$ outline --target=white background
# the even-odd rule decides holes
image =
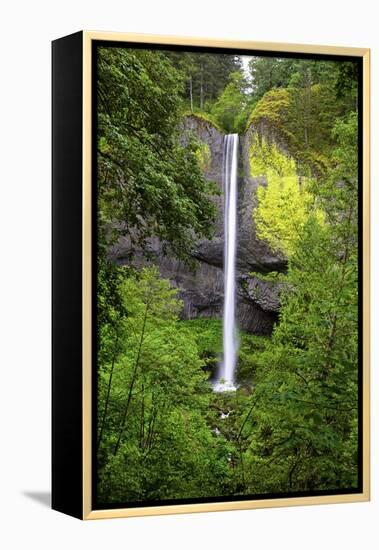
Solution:
[[[326,0],[234,0],[230,2],[203,0],[122,0],[104,0],[20,1],[2,3],[0,18],[1,24],[0,102],[1,180],[0,210],[1,295],[0,448],[0,543],[3,548],[75,549],[83,547],[103,550],[107,548],[202,549],[260,548],[271,549],[378,549],[379,506],[378,501],[378,354],[378,291],[375,283],[378,279],[378,211],[377,168],[378,132],[378,29],[375,8],[376,1]],[[81,29],[86,29],[203,36],[236,39],[372,47],[372,127],[373,291],[372,417],[373,421],[372,502],[368,503],[114,520],[82,522],[52,511],[47,506],[50,478],[50,40]]]

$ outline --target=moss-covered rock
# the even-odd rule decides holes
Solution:
[[[290,102],[290,92],[286,89],[273,89],[266,93],[256,105],[248,119],[246,128],[248,129],[251,124],[255,124],[263,119],[275,125],[279,128],[283,127],[287,115]]]
[[[258,238],[268,243],[272,250],[283,253],[286,257],[291,256],[305,224],[310,214],[315,214],[321,224],[323,219],[322,214],[314,203],[314,198],[309,189],[311,183],[320,173],[315,168],[316,154],[307,149],[308,161],[304,162],[305,155],[295,137],[288,129],[290,101],[290,90],[279,89],[268,92],[258,103],[249,119],[250,123],[247,133],[245,151],[247,158],[251,177],[261,180],[256,189],[256,198],[257,204],[253,214],[255,230]]]
[[[197,110],[193,111],[187,110],[182,113],[183,118],[188,118],[192,117],[196,118],[199,122],[203,121],[206,123],[210,124],[221,133],[225,133],[223,129],[213,116],[211,114],[204,111]]]
[[[293,115],[298,111],[293,109],[294,102],[298,100],[294,90],[277,88],[269,91],[258,101],[248,119],[246,127],[246,135],[252,137],[257,132],[260,137],[265,137],[267,142],[274,142],[280,149],[292,156],[296,163],[296,170],[299,175],[306,176],[312,175],[317,176],[324,174],[329,165],[328,160],[323,151],[325,143],[320,139],[320,146],[316,147],[313,143],[306,143],[300,139],[300,133],[297,129],[298,119]],[[314,99],[316,106],[318,98],[321,94],[320,85],[310,88],[310,102]]]
[[[199,140],[198,145],[198,146],[195,153],[200,167],[203,172],[205,172],[209,170],[211,165],[211,153],[209,145],[205,142]]]

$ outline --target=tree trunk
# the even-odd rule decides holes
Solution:
[[[304,131],[304,137],[305,145],[309,146],[308,145],[308,130],[307,126],[305,126]]]
[[[144,389],[144,384],[142,384],[142,388],[141,409],[141,414],[140,435],[140,449],[143,449],[144,444],[145,430],[145,396],[144,392],[145,388]]]
[[[193,89],[192,76],[190,76],[189,80],[189,84],[190,102],[190,107],[192,114],[193,112]]]
[[[203,71],[203,66],[201,63],[200,81],[200,107],[202,111],[204,107],[204,90]]]
[[[113,354],[110,373],[108,382],[107,391],[105,402],[99,434],[97,444],[97,449],[101,448],[100,447],[101,441],[104,429],[108,408],[111,388],[113,376],[115,360],[116,359],[118,340],[118,335],[117,335]]]
[[[132,393],[134,386],[141,353],[145,330],[149,306],[149,302],[147,302],[144,317],[141,333],[138,351],[130,385],[127,400],[122,418],[119,427],[119,433],[117,441],[114,450],[114,455],[116,455],[118,451],[125,426],[127,415],[132,397]]]

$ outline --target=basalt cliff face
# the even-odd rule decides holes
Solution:
[[[224,231],[223,214],[223,148],[224,134],[209,122],[197,116],[187,116],[183,124],[183,140],[189,132],[206,145],[210,155],[205,171],[205,176],[216,183],[220,190],[220,194],[212,199],[216,203],[218,213],[215,222],[213,239],[209,240],[201,240],[197,242],[194,251],[195,267],[191,269],[179,261],[163,254],[161,244],[158,239],[151,239],[150,246],[153,255],[149,261],[140,253],[134,253],[133,262],[138,267],[152,263],[158,265],[162,277],[169,279],[172,285],[178,288],[178,293],[183,302],[182,318],[189,319],[203,317],[222,318],[224,298],[223,288],[224,284],[223,271]],[[279,288],[275,283],[263,281],[250,272],[266,274],[271,271],[283,271],[286,267],[286,259],[272,252],[266,244],[257,238],[254,223],[253,211],[256,205],[256,190],[258,186],[266,183],[263,177],[251,177],[249,162],[249,146],[252,134],[250,129],[240,140],[238,192],[237,277],[237,322],[241,329],[260,335],[270,334],[278,315],[279,307]],[[119,264],[126,263],[126,258],[130,257],[130,243],[126,237],[122,237],[109,251],[110,257]]]

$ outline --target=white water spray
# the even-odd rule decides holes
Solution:
[[[224,190],[224,232],[225,236],[224,243],[224,302],[223,325],[223,359],[214,389],[216,391],[232,391],[236,389],[235,384],[235,372],[238,344],[236,333],[235,320],[235,312],[236,302],[235,298],[236,276],[236,244],[237,222],[237,187],[238,149],[238,134],[225,135],[224,148],[224,164],[223,168]]]

